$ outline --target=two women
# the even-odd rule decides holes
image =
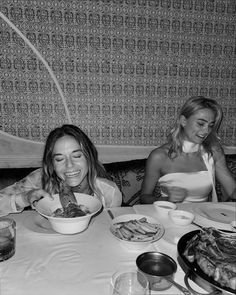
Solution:
[[[161,186],[163,198],[172,202],[190,202],[217,201],[217,196],[215,190],[215,175],[230,199],[236,199],[236,184],[226,165],[225,157],[217,134],[222,118],[222,110],[215,100],[202,97],[192,97],[183,105],[174,127],[169,135],[168,142],[152,151],[148,158],[142,188],[141,203],[152,203],[157,199],[153,192],[157,183]],[[65,125],[52,131],[47,138],[43,157],[42,168],[34,171],[21,181],[0,191],[0,203],[1,211],[7,213],[21,211],[25,207],[46,196],[50,197],[59,191],[61,183],[65,183],[75,191],[92,195],[100,200],[104,207],[120,206],[122,202],[122,196],[116,184],[106,179],[106,173],[98,159],[97,150],[89,138],[77,127],[73,125]]]

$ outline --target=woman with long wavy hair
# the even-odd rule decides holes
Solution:
[[[100,200],[104,208],[111,207],[121,206],[122,200],[122,195],[116,184],[108,179],[105,169],[98,159],[98,154],[95,146],[84,132],[76,126],[68,124],[57,128],[51,131],[46,141],[42,164],[42,168],[36,170],[32,172],[22,180],[0,191],[0,204],[2,211],[8,213],[21,211],[26,207],[30,205],[34,205],[35,202],[44,197],[52,197],[53,194],[62,192],[62,189],[69,191],[91,195]]]

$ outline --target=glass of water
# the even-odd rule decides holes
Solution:
[[[0,219],[0,261],[3,261],[8,259],[14,255],[15,253],[16,233],[16,224],[14,220],[9,218],[3,217],[1,218]]]
[[[119,271],[114,273],[111,279],[110,288],[110,295],[147,295],[149,290],[149,285],[146,276],[137,270],[129,270],[127,271]]]

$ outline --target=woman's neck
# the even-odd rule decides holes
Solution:
[[[72,187],[72,191],[74,192],[87,194],[91,195],[92,194],[92,190],[89,185],[87,177],[85,177],[82,182],[78,185],[74,187]]]
[[[199,152],[200,148],[200,145],[186,140],[184,140],[182,146],[182,151],[185,153],[190,153]]]

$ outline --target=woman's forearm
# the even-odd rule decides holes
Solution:
[[[236,200],[236,188],[235,188],[230,196],[230,199],[235,200]]]
[[[151,204],[159,199],[155,196],[151,194],[143,194],[140,196],[140,200],[141,204]]]

